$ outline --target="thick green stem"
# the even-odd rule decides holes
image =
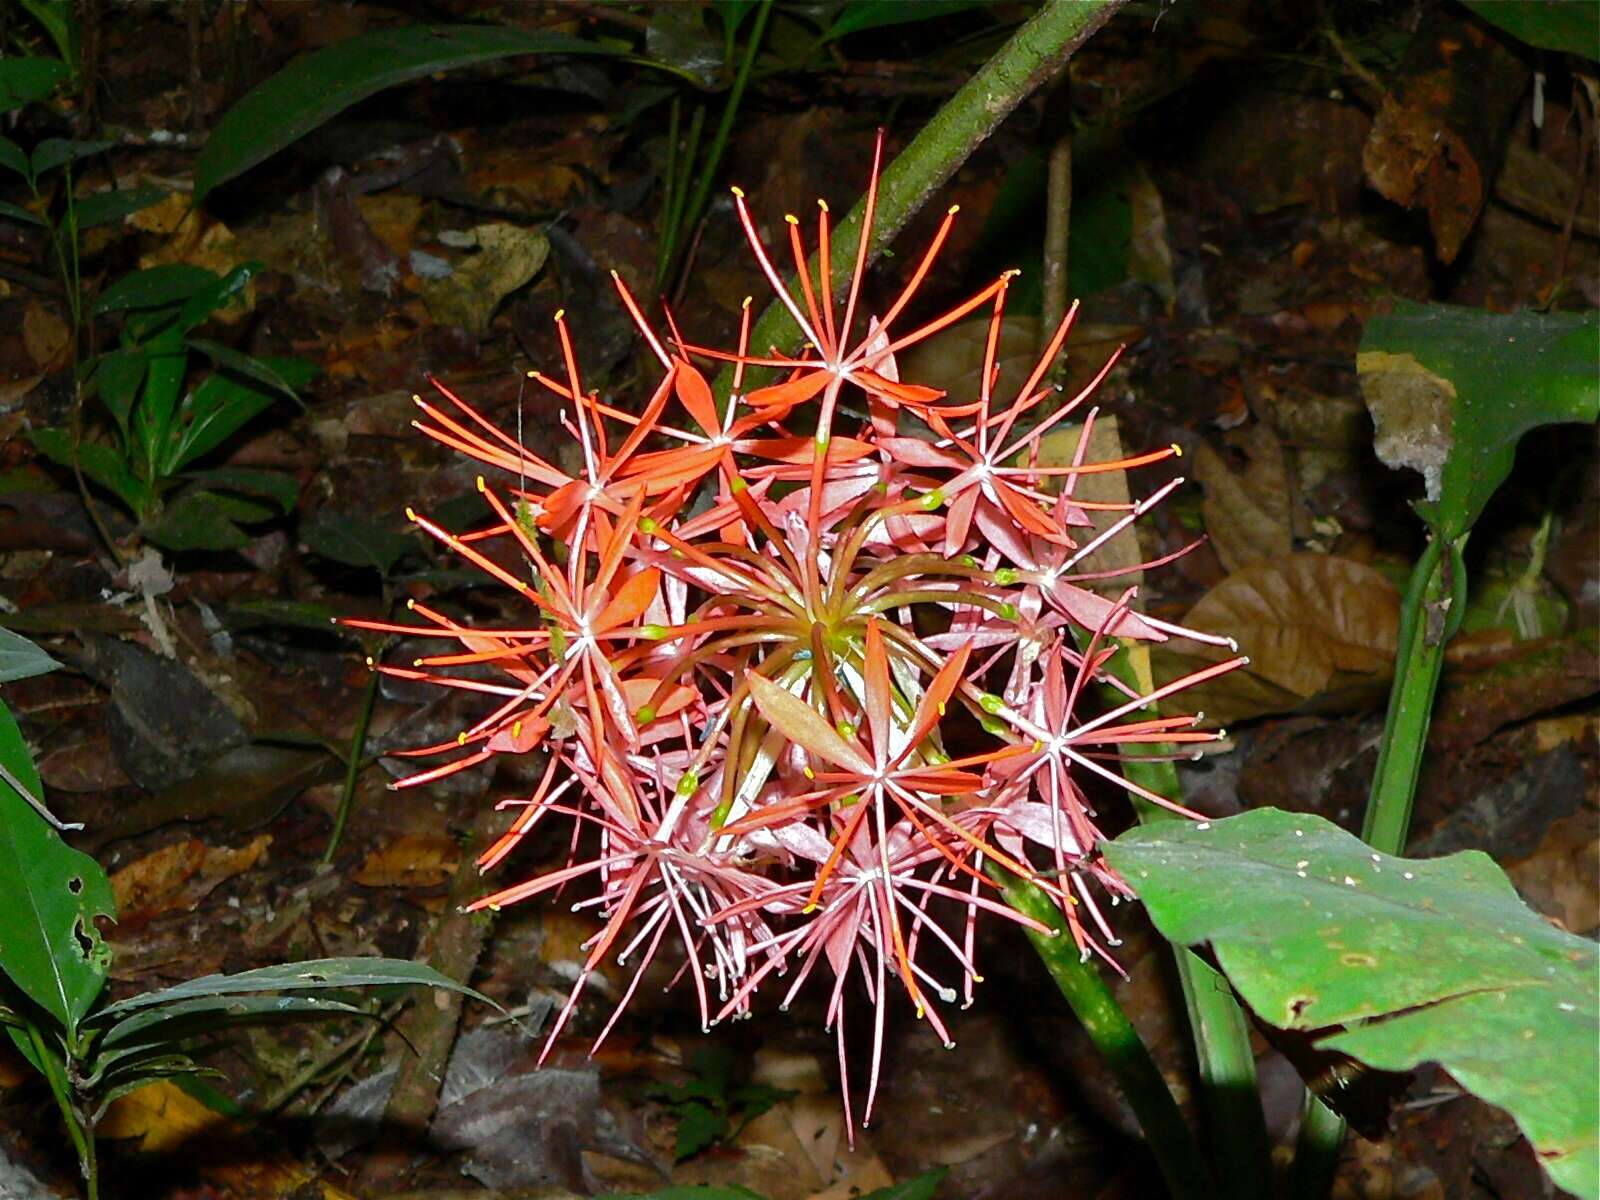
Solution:
[[[1189,949],[1174,946],[1176,965],[1185,1000],[1197,1060],[1212,1148],[1224,1186],[1223,1194],[1247,1200],[1264,1200],[1272,1195],[1270,1147],[1258,1091],[1255,1062],[1248,1022],[1226,979]],[[1138,761],[1138,756],[1171,752],[1170,746],[1131,744],[1126,747],[1121,771],[1129,780],[1170,799],[1181,799],[1181,785],[1172,761]],[[1148,692],[1151,681],[1139,678],[1130,657],[1124,654],[1107,665],[1111,672],[1130,686]],[[1179,818],[1167,809],[1134,796],[1135,807],[1142,823]]]
[[[1114,1076],[1137,1119],[1172,1196],[1178,1200],[1211,1200],[1219,1194],[1192,1134],[1150,1054],[1095,965],[1083,960],[1055,903],[1042,890],[991,862],[984,869],[1002,888],[1010,907],[1053,929],[1054,937],[1029,930],[1029,937],[1047,970]]]
[[[1402,603],[1395,673],[1378,761],[1361,837],[1382,853],[1401,854],[1405,845],[1432,707],[1442,668],[1445,641],[1453,625],[1459,623],[1464,597],[1458,551],[1436,535],[1415,567]]]
[[[1460,540],[1452,544],[1436,533],[1413,571],[1402,603],[1395,673],[1377,765],[1361,837],[1381,853],[1402,854],[1407,839],[1426,738],[1442,666],[1446,639],[1460,620],[1465,601]],[[1303,1200],[1319,1200],[1330,1192],[1346,1127],[1344,1120],[1308,1092],[1295,1158],[1290,1194]]]
[[[1128,0],[1050,0],[940,110],[882,173],[868,258],[874,258],[1012,110],[1057,70],[1066,59]],[[756,322],[751,335],[752,352],[763,354],[772,346],[792,347],[801,334],[785,307],[775,299]],[[842,297],[856,256],[843,248],[856,246],[864,216],[864,201],[857,204],[833,233],[833,293]],[[731,388],[732,368],[725,368],[716,378],[717,395],[725,397]],[[804,303],[797,278],[789,286],[797,301]],[[818,259],[813,255],[807,268],[815,275]]]

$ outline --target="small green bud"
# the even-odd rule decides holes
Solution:
[[[1002,602],[999,606],[998,611],[998,615],[1004,619],[1010,621],[1015,621],[1018,617],[1018,611],[1015,605],[1009,602]]]
[[[1010,586],[1016,583],[1019,574],[1014,568],[1004,567],[997,570],[994,574],[994,582],[1001,586]]]
[[[638,523],[638,528],[640,532],[647,534],[654,534],[658,528],[658,524],[653,518],[647,517],[642,517]]]
[[[991,693],[982,693],[979,698],[979,704],[983,711],[991,715],[1000,713],[1008,706],[1001,696]]]
[[[683,775],[676,787],[675,791],[678,796],[686,798],[693,795],[700,786],[697,771],[691,770]]]
[[[945,496],[941,489],[935,489],[924,494],[921,498],[921,507],[926,511],[932,511],[937,509],[945,503]]]
[[[655,707],[650,705],[645,705],[639,709],[636,718],[637,723],[641,725],[648,725],[656,719],[657,715],[657,711]]]
[[[984,730],[992,735],[999,737],[1005,736],[1009,731],[1006,725],[996,717],[986,716],[980,719],[980,725]]]
[[[659,640],[667,636],[669,630],[665,626],[653,623],[642,625],[639,631],[642,636],[651,640]]]
[[[841,737],[848,739],[853,738],[856,732],[856,727],[850,722],[846,720],[840,720],[837,724],[836,728]]]
[[[748,484],[741,476],[735,476],[730,484],[730,489],[733,493],[738,494],[748,490]]]

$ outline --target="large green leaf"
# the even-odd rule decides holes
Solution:
[[[124,276],[106,288],[94,306],[95,315],[124,310],[162,307],[187,300],[204,289],[216,285],[219,276],[205,268],[183,263],[172,263],[149,268]]]
[[[0,776],[0,968],[21,991],[59,1021],[70,1040],[103,986],[112,955],[95,924],[98,917],[115,917],[115,903],[107,877],[93,858],[69,847],[7,779]],[[37,799],[43,796],[42,784],[16,721],[5,706],[0,704],[0,764]]]
[[[33,642],[7,629],[0,629],[0,683],[40,675],[60,668],[60,664]]]
[[[197,203],[216,187],[269,157],[358,101],[388,87],[453,68],[516,55],[607,52],[601,46],[565,36],[489,26],[433,25],[374,31],[313,52],[297,60],[250,91],[220,119],[196,162],[194,196]]]
[[[1372,318],[1363,337],[1357,361],[1363,393],[1376,422],[1378,455],[1391,466],[1411,466],[1424,473],[1428,499],[1417,508],[1442,537],[1452,542],[1469,530],[1512,467],[1517,441],[1528,431],[1542,425],[1600,420],[1600,373],[1595,370],[1600,341],[1600,315],[1593,313],[1495,314],[1473,309],[1398,301],[1392,314]]]
[[[67,64],[56,58],[41,56],[29,56],[0,59],[0,113],[5,113],[33,102],[47,98],[54,90],[58,83],[71,74]]]
[[[398,985],[430,986],[458,992],[500,1008],[493,1000],[422,963],[388,958],[345,957],[282,964],[231,974],[214,974],[181,983],[162,990],[135,995],[97,1011],[91,1019],[97,1023],[118,1020],[128,1013],[199,997],[233,996],[265,992],[291,992]]]
[[[987,6],[987,0],[922,0],[914,4],[901,0],[848,0],[824,36],[824,40],[833,40],[862,30],[922,21],[972,9]]]
[[[1529,45],[1545,50],[1577,54],[1592,60],[1600,60],[1600,4],[1592,0],[1462,0],[1466,5],[1480,17]]]
[[[1231,984],[1262,1019],[1283,1028],[1314,1031],[1344,1026],[1319,1042],[1381,1069],[1406,1070],[1428,1060],[1438,1062],[1467,1089],[1510,1112],[1527,1136],[1557,1184],[1587,1198],[1600,1195],[1600,958],[1595,943],[1560,930],[1527,908],[1493,860],[1475,851],[1427,861],[1386,856],[1321,818],[1266,809],[1211,823],[1166,822],[1133,829],[1107,847],[1107,857],[1140,894],[1158,928],[1169,940],[1187,945],[1209,942]]]

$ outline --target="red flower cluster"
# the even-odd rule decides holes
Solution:
[[[810,343],[800,356],[750,354],[748,302],[736,351],[717,351],[656,334],[619,278],[618,292],[663,371],[641,413],[627,413],[585,390],[561,314],[564,379],[534,377],[565,406],[561,421],[583,450],[577,477],[529,451],[435,381],[446,406],[418,399],[421,432],[503,472],[502,483],[478,482],[494,522],[459,536],[414,513],[418,526],[528,602],[526,628],[474,629],[417,602],[408,606],[423,625],[351,620],[350,626],[448,640],[451,650],[382,672],[484,693],[495,707],[452,742],[407,753],[457,756],[396,786],[417,786],[501,754],[544,753],[549,765],[504,835],[480,860],[484,870],[502,861],[537,822],[555,813],[574,823],[570,863],[482,898],[474,908],[504,907],[592,874],[598,891],[580,904],[601,920],[552,1040],[601,962],[637,963],[619,1013],[669,933],[683,944],[704,1025],[746,1012],[760,984],[790,970],[784,1004],[822,967],[843,1071],[847,982],[857,969],[873,1004],[874,1048],[864,1119],[872,1113],[890,977],[948,1042],[938,1005],[972,997],[974,920],[981,911],[1034,926],[1006,905],[982,868],[993,861],[1043,887],[1058,903],[1085,958],[1116,943],[1094,894],[1132,894],[1096,852],[1101,836],[1077,779],[1091,773],[1174,809],[1115,771],[1120,743],[1211,741],[1188,717],[1132,717],[1176,691],[1239,666],[1236,658],[1140,696],[1106,673],[1119,637],[1159,641],[1178,630],[1087,587],[1080,562],[1177,485],[1163,487],[1096,534],[1076,479],[1158,461],[1175,448],[1114,462],[1083,461],[1096,411],[1083,405],[1111,368],[1064,401],[1045,379],[1074,322],[1069,312],[1020,391],[1006,403],[992,393],[1009,274],[931,322],[902,331],[904,314],[948,233],[954,208],[900,296],[853,341],[877,184],[877,162],[848,294],[832,294],[828,207],[818,212],[818,278],[808,275],[797,218],[787,218],[802,296],[793,298],[768,256],[740,191],[736,210],[763,271]],[[990,316],[986,360],[970,394],[953,396],[899,378],[896,353],[986,306]],[[1039,438],[1074,414],[1084,427],[1072,466],[1039,466]],[[1087,720],[1078,714],[1085,687],[1102,680],[1124,690],[1126,701]],[[720,407],[695,359],[732,363],[734,391]],[[776,368],[781,382],[744,391],[747,367]],[[965,913],[965,923],[934,920],[935,897]],[[929,955],[960,976],[959,988],[939,979]],[[468,663],[481,667],[468,679],[444,671]]]

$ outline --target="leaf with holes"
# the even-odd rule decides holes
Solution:
[[[0,760],[9,778],[0,778],[0,906],[0,968],[20,990],[59,1021],[70,1039],[102,989],[112,955],[95,924],[97,918],[115,916],[115,904],[107,877],[93,858],[69,847],[10,781],[14,779],[42,800],[42,784],[20,730],[10,711],[0,704]]]
[[[1282,1028],[1326,1032],[1317,1044],[1385,1070],[1407,1070],[1429,1060],[1438,1063],[1468,1090],[1512,1114],[1558,1186],[1594,1198],[1600,1176],[1600,992],[1600,954],[1593,942],[1558,929],[1525,906],[1499,867],[1483,853],[1468,852],[1428,861],[1385,856],[1321,818],[1266,809],[1207,824],[1169,822],[1132,829],[1107,847],[1107,857],[1138,891],[1162,935],[1179,944],[1210,943],[1228,980],[1261,1018]]]

